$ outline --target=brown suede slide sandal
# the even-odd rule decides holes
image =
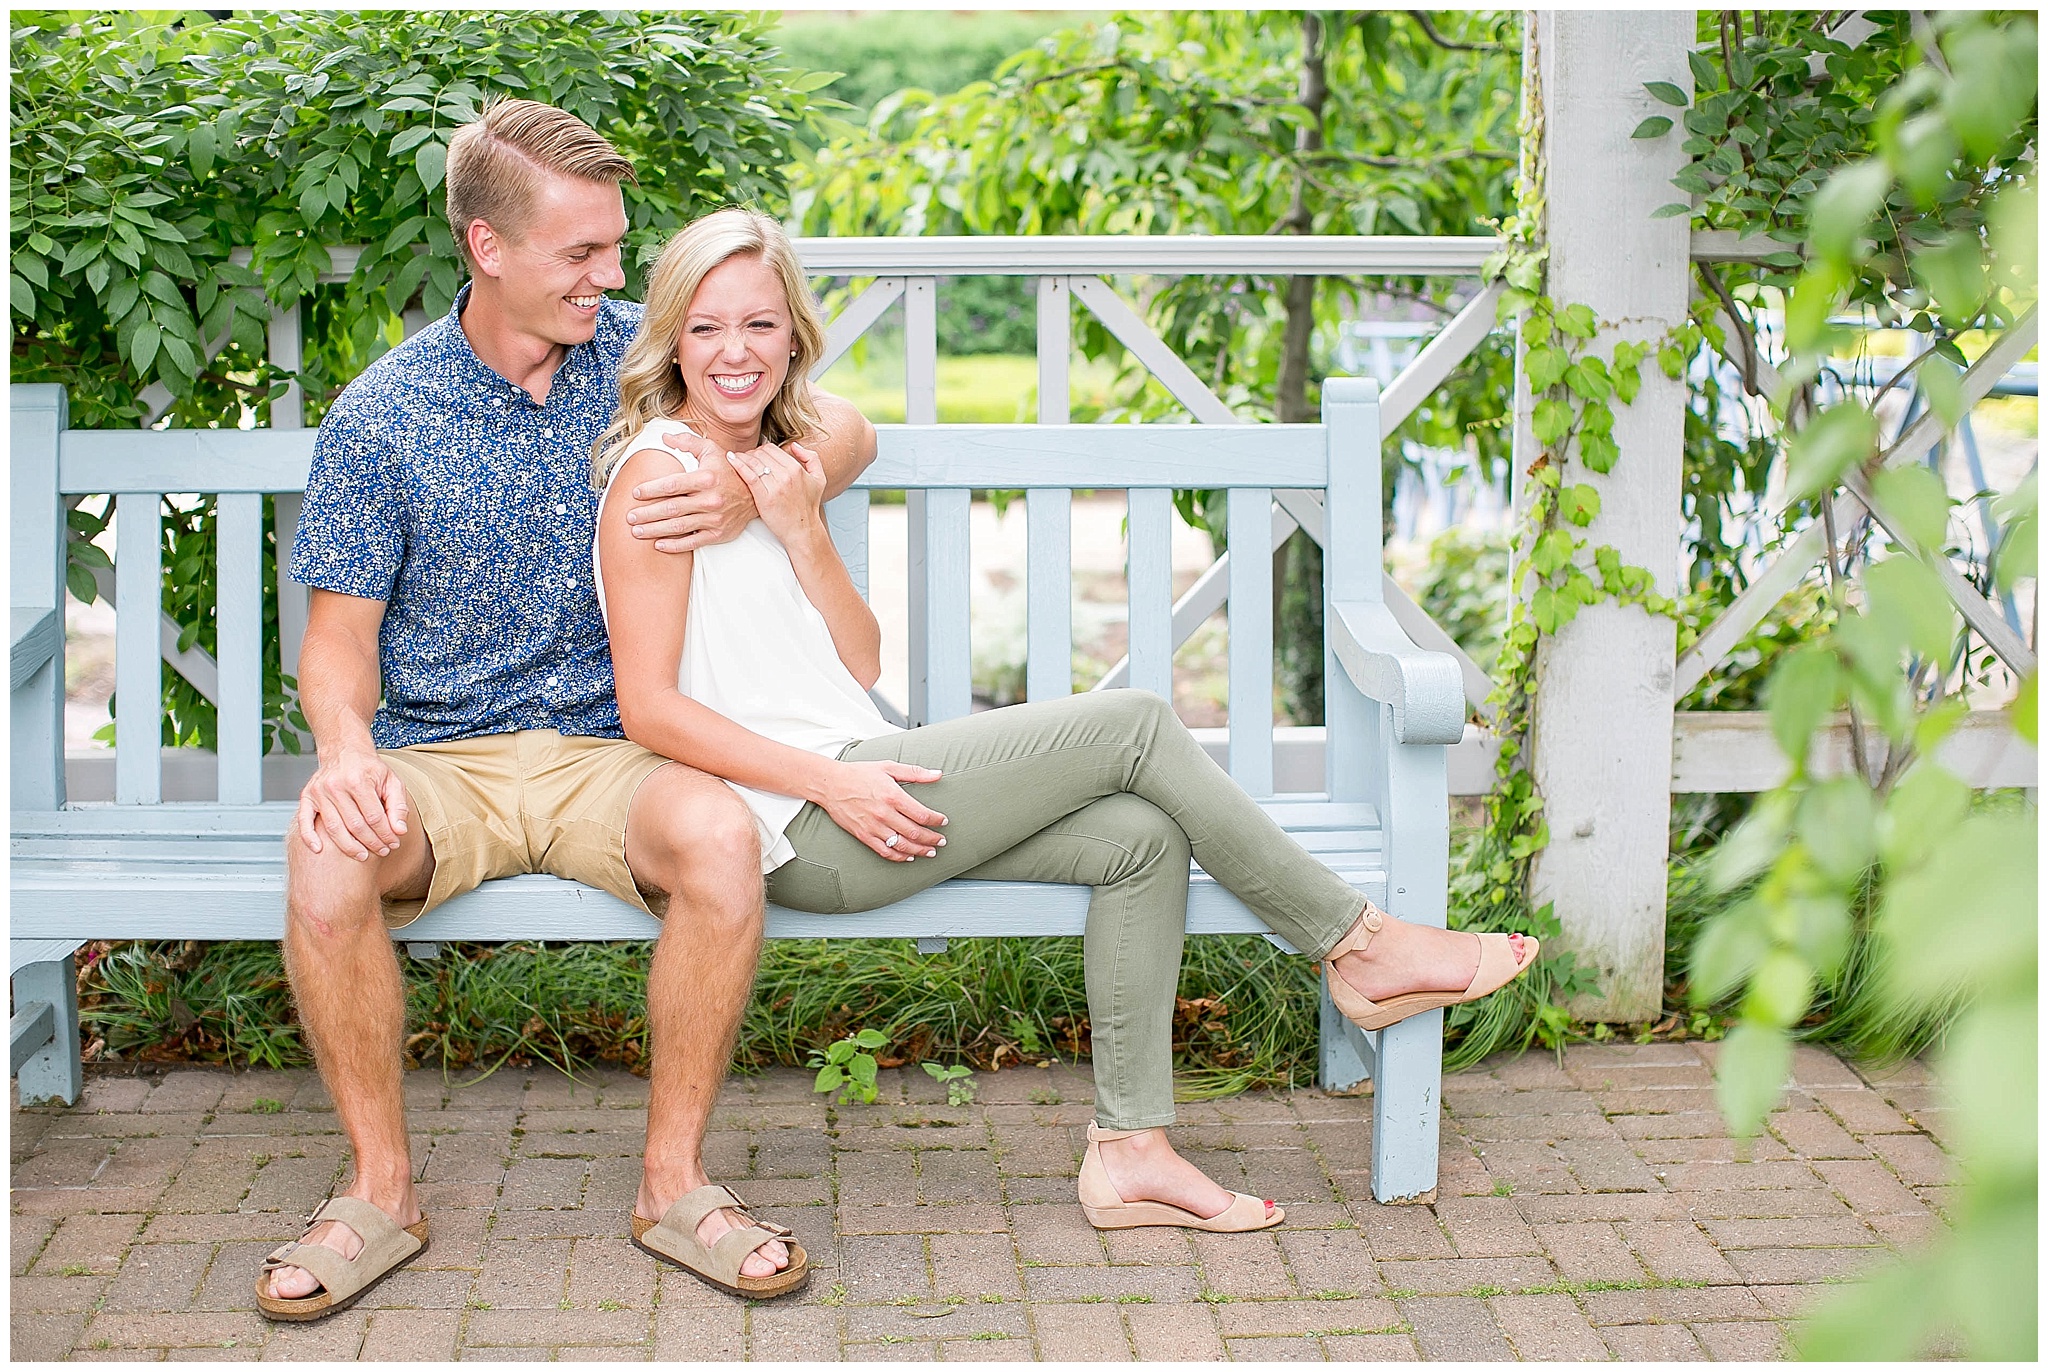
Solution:
[[[804,1285],[811,1274],[804,1249],[793,1240],[791,1229],[753,1217],[742,1200],[726,1187],[710,1184],[688,1192],[669,1207],[658,1224],[631,1215],[632,1241],[637,1248],[733,1295],[758,1299],[783,1295]],[[747,1256],[764,1244],[777,1239],[784,1241],[791,1257],[787,1268],[764,1277],[744,1276],[739,1269]],[[750,1223],[730,1230],[707,1247],[697,1236],[697,1226],[714,1211],[723,1209],[741,1213]]]
[[[346,1258],[332,1248],[296,1240],[271,1251],[256,1282],[256,1299],[261,1314],[274,1321],[312,1321],[348,1309],[380,1281],[428,1248],[428,1223],[424,1217],[414,1225],[401,1227],[379,1207],[353,1197],[339,1196],[326,1199],[307,1221],[306,1233],[324,1221],[334,1221],[349,1227],[362,1239],[363,1247],[354,1258]],[[303,1298],[283,1298],[268,1294],[270,1274],[283,1267],[298,1267],[312,1273],[323,1289]]]
[[[1481,950],[1478,968],[1464,992],[1449,991],[1409,992],[1376,1003],[1358,992],[1337,972],[1336,959],[1352,951],[1363,951],[1382,927],[1387,916],[1369,903],[1359,925],[1327,953],[1324,965],[1326,987],[1335,1007],[1362,1030],[1377,1031],[1427,1010],[1474,1001],[1501,988],[1534,965],[1541,946],[1537,938],[1521,935],[1525,956],[1518,962],[1508,933],[1476,933]]]

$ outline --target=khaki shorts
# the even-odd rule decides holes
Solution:
[[[624,847],[628,813],[640,783],[670,760],[625,740],[562,735],[551,729],[533,729],[378,751],[404,784],[416,823],[424,825],[436,864],[425,900],[385,900],[383,921],[393,929],[490,879],[527,873],[547,873],[598,887],[642,910],[648,907],[627,867]]]

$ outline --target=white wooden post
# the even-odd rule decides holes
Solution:
[[[66,511],[58,490],[59,441],[68,424],[68,395],[62,386],[11,385],[10,491],[13,519],[10,540],[10,634],[19,665],[11,673],[11,805],[18,810],[52,810],[65,804],[64,749],[64,636],[66,569]],[[46,647],[51,655],[37,662]]]
[[[1072,694],[1071,490],[1063,488],[1033,488],[1026,492],[1027,543],[1027,639],[1026,698],[1034,702]],[[1037,330],[1038,424],[1064,425],[1070,422],[1071,293],[1065,277],[1047,276],[1037,281]]]
[[[1554,903],[1568,946],[1599,970],[1600,991],[1572,1007],[1579,1014],[1617,1021],[1654,1017],[1662,998],[1675,640],[1672,620],[1605,602],[1582,610],[1567,627],[1539,645],[1530,757],[1534,778],[1545,803],[1551,843],[1535,860],[1532,899]],[[1694,40],[1695,13],[1548,10],[1535,12],[1535,72],[1543,111],[1549,294],[1556,302],[1588,305],[1604,326],[1597,345],[1604,356],[1618,339],[1652,340],[1686,318],[1689,234],[1685,217],[1652,219],[1653,210],[1677,196],[1669,181],[1685,160],[1677,138],[1634,140],[1629,134],[1647,115],[1668,111],[1643,90],[1644,81],[1666,81],[1691,90],[1686,54]],[[1615,546],[1625,562],[1650,569],[1661,591],[1675,592],[1680,560],[1684,388],[1647,363],[1634,404],[1614,406],[1620,461],[1605,478],[1573,462],[1568,479],[1590,481],[1602,494],[1602,511],[1588,530],[1594,544]]]

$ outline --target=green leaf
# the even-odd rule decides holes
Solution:
[[[1592,339],[1597,331],[1597,318],[1590,306],[1576,302],[1567,306],[1558,320],[1558,326],[1564,333],[1586,340]]]
[[[1547,345],[1538,345],[1527,350],[1524,359],[1524,366],[1531,392],[1539,394],[1556,384],[1563,375],[1569,363],[1567,355],[1560,349]]]
[[[1679,108],[1686,108],[1692,101],[1682,88],[1670,82],[1655,81],[1643,83],[1643,88],[1653,97],[1664,104]]]
[[[1908,770],[1886,799],[1876,827],[1879,857],[1893,873],[1916,867],[1938,848],[1968,815],[1972,794],[1969,786],[1938,763],[1923,757]]]
[[[872,1028],[863,1028],[853,1037],[856,1044],[861,1048],[872,1049],[883,1047],[887,1045],[889,1041],[887,1036],[881,1032]]]
[[[1795,802],[1792,796],[1782,790],[1765,793],[1716,849],[1708,861],[1707,874],[1709,889],[1717,893],[1732,890],[1773,863],[1784,847],[1789,835]]]
[[[1772,733],[1797,772],[1804,770],[1813,734],[1835,709],[1842,688],[1840,665],[1834,653],[1823,644],[1807,644],[1786,653],[1773,672],[1765,689]]]
[[[876,1061],[873,1057],[864,1054],[853,1057],[848,1069],[852,1078],[860,1087],[867,1088],[872,1087],[877,1078],[878,1066]]]
[[[195,176],[203,180],[208,175],[214,162],[216,146],[213,124],[201,122],[195,125],[188,138],[186,151],[189,163]]]
[[[1930,356],[1919,363],[1914,375],[1921,393],[1946,426],[1952,429],[1959,423],[1966,411],[1958,367],[1946,357]]]
[[[1567,401],[1553,397],[1537,400],[1532,416],[1532,432],[1538,442],[1547,445],[1556,443],[1569,431],[1574,417],[1573,410]]]
[[[1944,322],[1952,328],[1961,328],[1974,320],[1987,294],[1984,254],[1974,235],[1957,235],[1952,241],[1911,253],[1910,258],[1915,278],[1926,284]]]
[[[1939,551],[1946,543],[1950,500],[1941,479],[1923,465],[1913,463],[1881,469],[1871,479],[1872,492],[1898,533],[1920,547]],[[1922,368],[1947,365],[1937,360],[1922,364]]]
[[[2038,747],[2038,686],[2039,676],[2038,670],[2027,674],[2020,687],[2012,707],[2015,732],[2028,743]]]
[[[1853,402],[1844,402],[1824,410],[1793,437],[1789,461],[1789,493],[1795,500],[1834,488],[1848,469],[1870,457],[1877,435],[1877,420],[1868,410]]]
[[[448,147],[437,139],[421,144],[414,157],[414,165],[424,191],[430,193],[439,187],[445,174]]]
[[[1753,899],[1740,903],[1709,922],[1694,945],[1688,969],[1689,994],[1694,1005],[1713,1004],[1745,982],[1772,947],[1764,923],[1762,907]]]
[[[1894,555],[1868,568],[1864,577],[1866,616],[1890,642],[1929,658],[1945,660],[1954,642],[1958,616],[1937,574],[1912,556]]]
[[[136,331],[130,343],[130,359],[137,372],[146,377],[151,373],[161,339],[161,331],[154,322],[144,322]]]
[[[1789,949],[1777,948],[1766,955],[1753,974],[1743,1004],[1744,1022],[1758,1022],[1780,1029],[1790,1028],[1804,1016],[1810,1004],[1814,981],[1813,971],[1804,958]]]
[[[1692,213],[1693,207],[1690,202],[1668,202],[1654,210],[1649,217],[1653,220],[1658,220],[1685,215]]]
[[[1875,857],[1876,804],[1868,785],[1859,777],[1853,775],[1834,778],[1810,787],[1798,802],[1795,833],[1818,868],[1837,883],[1848,883],[1860,875]]]
[[[815,1078],[812,1090],[816,1093],[828,1093],[838,1088],[845,1076],[841,1068],[835,1065],[829,1065],[820,1069]]]
[[[10,285],[12,309],[17,313],[33,319],[35,312],[35,292],[28,282],[18,275],[10,271]]]
[[[1853,919],[1846,899],[1838,893],[1829,892],[1791,899],[1788,910],[1795,922],[1794,944],[1799,954],[1820,978],[1831,979],[1839,971],[1849,951],[1854,933]]]
[[[1858,162],[1835,172],[1814,196],[1810,209],[1811,244],[1818,255],[1847,262],[1854,244],[1883,203],[1892,181],[1890,169],[1879,161]]]
[[[1571,486],[1562,488],[1559,493],[1559,513],[1574,525],[1586,528],[1599,513],[1601,508],[1601,498],[1598,490],[1588,483],[1577,483]]]
[[[1631,135],[1631,139],[1650,139],[1664,136],[1673,126],[1673,120],[1669,117],[1660,115],[1647,118],[1638,125]]]
[[[1716,1065],[1716,1093],[1719,1106],[1732,1131],[1740,1137],[1754,1137],[1778,1100],[1790,1074],[1791,1044],[1783,1031],[1746,1020],[1739,1022],[1720,1045]]]

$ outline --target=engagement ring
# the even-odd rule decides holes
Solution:
[[[898,835],[891,833],[884,839],[884,846],[893,849],[899,844],[900,840]]]

